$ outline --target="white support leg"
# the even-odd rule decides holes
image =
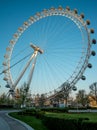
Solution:
[[[31,67],[30,73],[28,77],[28,86],[30,87],[31,82],[34,70],[36,62],[37,54],[39,52],[37,52],[34,58],[34,61]]]
[[[15,88],[21,79],[27,69],[30,64],[32,60],[35,56],[37,52],[35,51],[32,55],[24,68],[20,74],[15,82],[13,88],[14,86],[14,90]]]

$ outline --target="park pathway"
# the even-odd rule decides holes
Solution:
[[[31,127],[24,123],[20,121],[14,119],[8,116],[7,113],[12,112],[7,110],[8,111],[2,111],[4,110],[0,111],[0,130],[35,130],[31,128]]]

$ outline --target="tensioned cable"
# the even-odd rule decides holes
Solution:
[[[26,47],[15,55],[16,56],[14,56],[10,59],[12,60],[22,53],[27,49],[30,48],[28,46]]]
[[[23,58],[21,59],[17,62],[5,70],[6,71],[9,69],[13,68],[13,67],[19,63],[24,60],[32,54],[32,51],[31,53],[27,55]],[[0,75],[4,73],[2,72],[1,72]]]
[[[11,61],[16,58],[19,54],[23,53],[28,47],[25,47],[24,49],[19,52],[14,56],[11,58]],[[4,65],[0,66],[0,69],[4,67],[2,66]],[[2,73],[1,71],[0,76]],[[9,60],[8,59],[8,61],[9,61]]]

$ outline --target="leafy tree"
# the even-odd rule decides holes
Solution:
[[[6,94],[4,92],[0,97],[0,104],[5,104],[6,102]]]
[[[28,101],[29,97],[28,99],[29,93],[29,85],[25,83],[24,83],[18,91],[20,92],[18,92],[19,94],[19,98],[17,100],[17,104],[23,105],[24,106],[28,104],[29,100]]]
[[[14,100],[7,97],[5,93],[3,93],[0,97],[0,104],[3,105],[4,104],[9,105],[13,105],[14,104]]]

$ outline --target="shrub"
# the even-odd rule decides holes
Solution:
[[[63,119],[59,118],[51,117],[44,116],[43,121],[43,122],[49,130],[97,130],[97,123],[87,121],[90,119],[86,118],[72,119]]]
[[[45,116],[43,120],[43,122],[49,130],[72,130],[70,129],[75,130],[77,130],[74,124],[73,125],[74,119],[63,119],[52,117],[47,117]]]
[[[64,112],[62,113],[66,112],[67,113],[68,112],[68,108],[43,108],[40,110],[47,112],[54,112],[59,113],[62,112],[60,113]]]

